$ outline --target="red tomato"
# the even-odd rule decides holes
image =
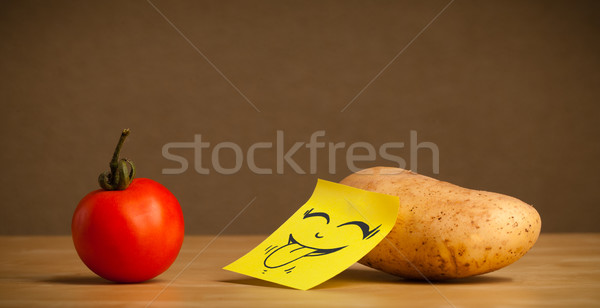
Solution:
[[[175,260],[180,250],[184,236],[184,221],[180,205],[174,195],[158,182],[144,178],[139,178],[133,180],[125,190],[97,190],[90,193],[81,200],[75,211],[72,222],[72,234],[75,247],[80,258],[93,272],[106,279],[117,282],[128,283],[139,282],[151,279],[165,271]]]

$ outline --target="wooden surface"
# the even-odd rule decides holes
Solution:
[[[188,236],[176,262],[168,271],[150,282],[139,284],[115,284],[94,276],[78,258],[69,237],[0,237],[0,307],[49,307],[53,306],[82,307],[167,307],[190,306],[217,307],[457,307],[600,307],[600,234],[543,234],[534,248],[518,262],[501,270],[481,276],[431,285],[427,283],[406,281],[357,264],[329,281],[309,291],[298,291],[226,271],[222,267],[247,252],[262,240],[265,236],[223,236],[216,239],[212,236]]]

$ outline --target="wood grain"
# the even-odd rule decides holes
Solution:
[[[489,274],[431,285],[427,283],[408,281],[356,264],[336,277],[309,291],[298,291],[223,270],[222,267],[247,252],[262,240],[265,236],[222,236],[213,241],[214,236],[187,236],[179,258],[168,271],[150,282],[139,284],[115,284],[94,276],[78,258],[69,237],[0,237],[0,307],[146,307],[168,307],[191,306],[214,307],[458,307],[600,307],[600,234],[542,234],[536,246],[524,257],[511,266]]]

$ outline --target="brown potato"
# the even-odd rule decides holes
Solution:
[[[539,214],[533,207],[515,198],[496,193],[468,189],[398,168],[374,167],[351,175],[342,180],[341,184],[380,193],[398,196],[400,200],[400,208],[395,226],[385,239],[358,262],[376,269],[405,278],[439,280],[472,276],[497,270],[514,262],[524,255],[535,243],[540,233],[541,221]]]

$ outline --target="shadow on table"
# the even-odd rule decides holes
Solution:
[[[365,269],[348,269],[335,277],[314,288],[315,289],[323,289],[340,287],[352,284],[368,282],[379,283],[402,284],[429,284],[429,282],[422,280],[416,280],[400,278],[383,272]],[[508,277],[494,276],[474,276],[472,277],[439,281],[432,281],[430,282],[436,285],[449,285],[472,284],[487,284],[511,282],[512,278]]]
[[[89,275],[91,276],[71,275],[65,275],[61,276],[48,277],[43,279],[38,280],[39,282],[60,284],[79,285],[111,285],[128,284],[126,283],[119,283],[110,281],[97,276]],[[163,282],[160,280],[155,279],[135,284],[150,284]]]
[[[243,279],[238,279],[222,280],[221,282],[245,285],[263,287],[275,288],[286,289],[292,289],[285,286],[270,282],[254,278],[241,278]]]
[[[422,280],[413,280],[400,278],[392,275],[377,271],[365,269],[348,269],[331,279],[312,289],[323,289],[338,288],[346,286],[355,285],[361,283],[370,283],[407,284],[430,284],[426,281]],[[513,278],[498,276],[475,276],[473,277],[447,280],[443,281],[432,281],[432,283],[437,285],[484,284],[502,283],[511,282]],[[248,285],[255,286],[277,288],[289,288],[284,286],[254,278],[242,278],[244,279],[224,280],[223,282]]]
[[[437,281],[434,280],[430,282],[437,285],[449,285],[472,284],[481,284],[502,283],[511,282],[514,280],[510,277],[494,276],[472,276],[474,277],[460,278]],[[411,284],[428,284],[430,283],[424,280],[408,279],[401,279],[400,283]]]
[[[365,269],[347,269],[333,278],[317,286],[312,289],[322,289],[337,288],[345,286],[355,285],[359,283],[388,283],[393,284],[400,283],[403,281],[401,278],[378,271],[371,270]]]

